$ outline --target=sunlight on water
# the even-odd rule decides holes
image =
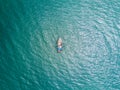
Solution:
[[[65,0],[58,1],[52,0],[44,1],[46,0],[36,1],[38,0],[32,1],[33,0],[26,1],[20,0],[16,1],[14,0],[10,1],[6,0],[0,0],[0,24],[1,28],[0,37],[0,83],[0,90],[35,90],[120,90],[120,60],[119,62],[120,54],[120,40],[120,24],[119,20],[120,8],[120,1],[116,0],[111,1],[101,0],[102,1],[95,0],[91,1],[87,0],[83,1],[79,0],[74,1],[72,0],[65,1]],[[61,53],[57,53],[57,41],[60,36],[63,41],[63,50]]]

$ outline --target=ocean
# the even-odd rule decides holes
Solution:
[[[118,0],[58,0],[0,0],[0,90],[120,90],[120,1]],[[57,41],[60,36],[63,41],[63,50],[61,53],[57,53]]]

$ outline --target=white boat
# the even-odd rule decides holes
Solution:
[[[62,51],[62,39],[60,37],[57,42],[57,51],[58,53]]]

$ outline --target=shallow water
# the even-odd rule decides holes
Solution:
[[[120,90],[120,16],[120,0],[114,0],[110,1],[106,0],[92,0],[94,1],[86,0],[75,0],[77,1],[69,0],[59,0],[61,1],[53,0],[28,0],[0,0],[0,90]],[[63,39],[63,49],[62,53],[57,54],[56,47],[56,42],[59,36]]]

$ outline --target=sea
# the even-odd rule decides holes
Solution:
[[[0,0],[0,90],[120,90],[120,0]],[[57,54],[57,41],[59,37],[62,38],[63,44],[62,52]]]

